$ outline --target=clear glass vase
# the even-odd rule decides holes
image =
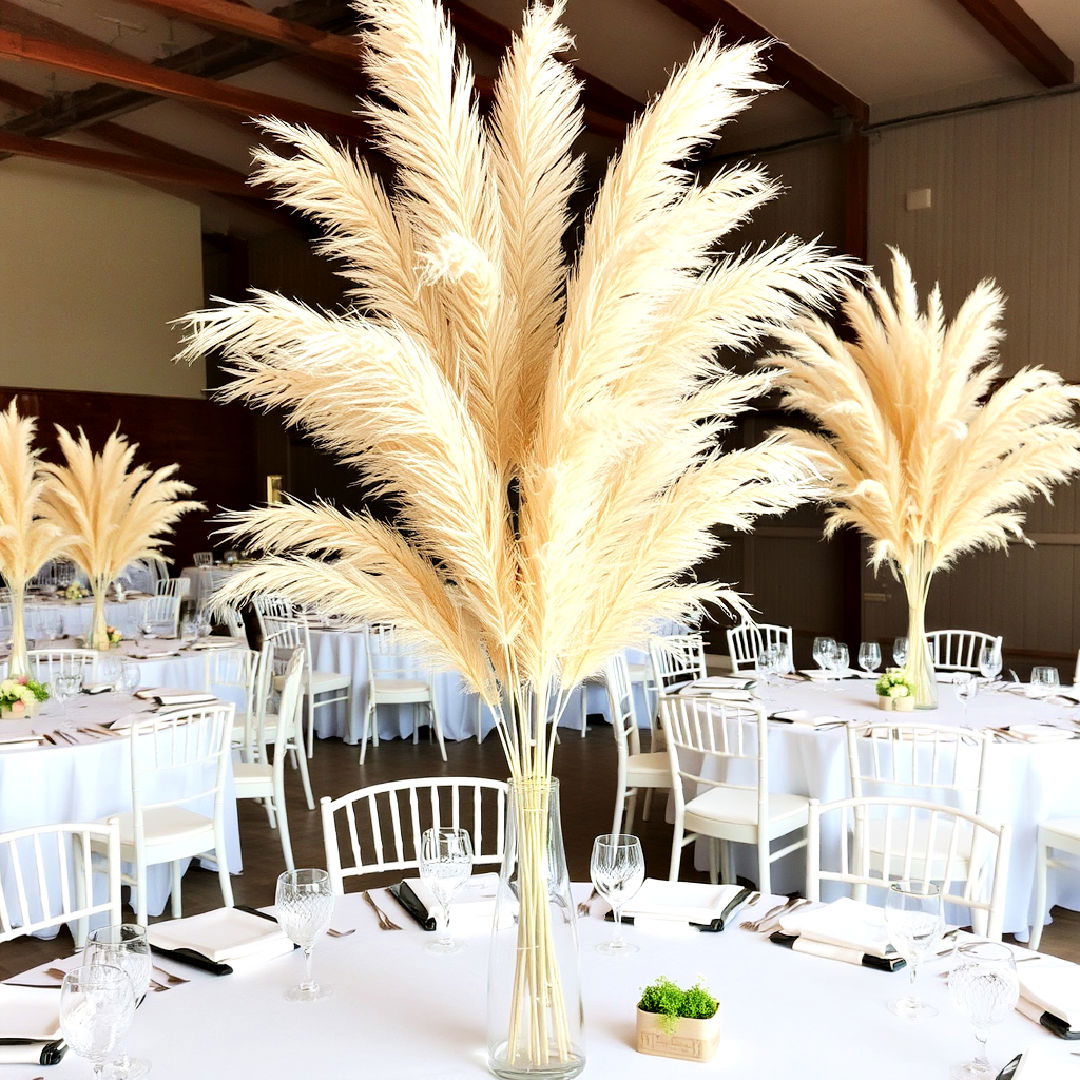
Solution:
[[[915,708],[925,710],[936,709],[938,705],[938,691],[934,665],[925,627],[925,610],[931,575],[922,573],[920,569],[911,580],[905,580],[909,608],[908,617],[908,650],[904,673],[914,689]]]
[[[11,652],[8,659],[7,670],[8,675],[28,675],[28,662],[25,625],[24,589],[20,586],[11,588]]]
[[[90,630],[87,639],[87,646],[92,649],[103,651],[110,649],[110,644],[105,613],[105,607],[107,588],[107,580],[96,579],[92,582],[93,594],[93,611]]]
[[[576,911],[570,888],[561,829],[558,780],[510,781],[504,853],[489,960],[488,993],[488,1062],[490,1073],[505,1080],[563,1080],[580,1075],[585,1065]]]

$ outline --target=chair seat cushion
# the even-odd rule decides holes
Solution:
[[[335,690],[347,689],[351,687],[352,680],[350,675],[334,672],[312,671],[310,676],[312,688],[316,694],[323,693]]]
[[[627,784],[631,786],[670,787],[672,783],[670,758],[667,753],[654,752],[634,754],[628,757],[626,770]]]
[[[648,681],[652,679],[653,673],[651,664],[647,662],[633,662],[627,664],[627,670],[631,682],[637,682]]]
[[[1040,823],[1040,829],[1050,833],[1054,833],[1073,841],[1080,842],[1080,817],[1056,818]]]
[[[273,769],[271,764],[252,764],[242,763],[233,766],[234,786],[237,797],[244,797],[246,793],[245,788],[255,787],[265,789],[272,785],[273,777]]]
[[[724,822],[740,825],[755,825],[757,821],[757,790],[732,787],[715,787],[689,801],[685,806],[686,825],[687,829],[694,829],[691,819],[696,819],[708,826],[709,822]],[[773,821],[791,818],[807,821],[809,816],[809,801],[807,797],[783,793],[770,793],[768,797],[768,819]]]
[[[144,832],[148,841],[162,840],[179,841],[186,836],[195,837],[213,829],[213,819],[183,807],[162,807],[147,810],[144,814]],[[134,832],[134,815],[129,811],[119,815],[120,842],[123,847],[133,846],[135,841]]]
[[[376,678],[370,683],[376,700],[386,703],[399,702],[404,703],[430,700],[431,692],[429,684],[421,680],[398,679],[388,678]]]

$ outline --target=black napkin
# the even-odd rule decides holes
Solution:
[[[392,895],[411,918],[425,931],[435,931],[437,927],[437,920],[429,914],[428,910],[424,904],[416,895],[407,882],[403,880],[398,884],[389,886],[387,891]]]
[[[62,1039],[41,1043],[42,1050],[37,1064],[44,1066],[51,1066],[59,1064],[69,1049],[68,1044]],[[29,1045],[40,1040],[20,1039],[14,1038],[10,1039],[0,1039],[0,1045]]]
[[[1072,1041],[1080,1040],[1080,1030],[1070,1028],[1066,1022],[1058,1017],[1048,1012],[1044,1012],[1040,1018],[1040,1024],[1045,1028],[1060,1038]]]
[[[998,1075],[997,1080],[1012,1080],[1021,1062],[1022,1055],[1018,1055],[1006,1064]]]
[[[901,956],[879,957],[864,953],[861,965],[878,970],[887,971],[896,971],[906,967],[906,962]],[[777,930],[770,935],[770,940],[775,943],[788,948],[792,948],[800,935],[789,935]]]
[[[720,932],[724,930],[733,912],[743,905],[752,892],[749,888],[743,887],[733,897],[724,908],[718,917],[707,923],[688,923],[703,932]],[[628,925],[634,925],[634,918],[630,916],[623,916],[620,921]],[[606,921],[614,922],[614,912],[609,910],[604,917]]]

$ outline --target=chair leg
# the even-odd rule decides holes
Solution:
[[[308,765],[305,757],[301,754],[299,757],[300,767],[299,769],[308,810],[313,811],[315,807],[310,780]],[[277,804],[279,817],[284,818],[285,814],[284,806],[285,806],[283,793],[281,802]]]
[[[291,871],[295,869],[286,805],[284,787],[284,776],[283,771],[275,772],[275,778],[273,802],[277,811],[280,837],[285,865],[287,870]]]
[[[73,858],[75,870],[75,895],[77,908],[81,909],[87,906],[92,898],[88,898],[86,894],[87,883],[92,893],[94,887],[92,853],[91,857],[90,882],[87,882],[82,872],[83,862],[83,848],[81,838],[78,834],[72,834]],[[75,922],[72,931],[76,947],[81,948],[85,942],[89,931],[89,919],[85,916]]]
[[[1050,849],[1040,831],[1037,844],[1036,859],[1036,889],[1034,918],[1028,945],[1031,950],[1038,950],[1041,942],[1046,915],[1047,874]]]
[[[653,794],[653,788],[650,787],[645,790],[645,794],[643,802],[642,819],[644,821],[648,821],[650,813]]]
[[[428,704],[431,721],[438,744],[442,760],[446,762],[447,758],[443,731],[441,721],[435,703],[433,696]]]
[[[735,884],[734,855],[733,844],[729,841],[720,841],[720,867],[721,881],[726,884]]]
[[[142,926],[148,926],[148,909],[147,868],[146,863],[136,860],[134,885],[137,895],[137,899],[135,907],[136,913],[136,922]]]
[[[227,860],[227,851],[223,825],[215,822],[215,843],[214,856],[217,866],[220,886],[224,906],[230,908],[234,906],[234,901],[230,875]],[[284,809],[282,806],[282,817]]]
[[[632,833],[634,826],[636,810],[636,805],[638,792],[636,788],[630,790],[626,805],[626,809],[624,825],[624,829],[627,834]]]
[[[712,885],[717,885],[719,880],[718,875],[719,846],[720,842],[715,838],[709,838],[708,845],[708,868],[709,880]]]
[[[483,708],[480,696],[476,694],[476,739],[479,746],[483,741]]]
[[[170,863],[171,877],[171,914],[174,919],[180,919],[182,914],[181,883],[182,877],[180,868],[181,864],[179,860]]]
[[[314,743],[315,693],[309,688],[308,696],[306,722],[307,722],[306,735],[307,756],[309,759],[313,757]],[[303,745],[303,739],[301,739],[301,748]]]
[[[673,830],[672,851],[669,874],[669,880],[676,882],[679,878],[679,874],[682,851],[683,831],[683,824],[681,815],[677,814]]]
[[[273,830],[277,828],[274,800],[268,797],[262,800],[267,814],[269,827]],[[301,757],[306,763],[306,758]]]
[[[580,688],[580,732],[581,738],[585,738],[587,733],[587,717],[586,694],[586,689],[583,683]]]
[[[365,762],[369,739],[372,735],[373,725],[377,725],[377,708],[369,697],[368,707],[365,713],[361,742],[361,748],[359,761],[362,766]]]

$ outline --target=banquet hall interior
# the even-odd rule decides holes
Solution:
[[[361,1050],[381,1077],[689,1076],[711,1055],[735,1076],[1080,1078],[1080,877],[1080,745],[1080,565],[1080,5],[1070,0],[545,0],[323,0],[0,0],[0,1077],[185,1075],[217,1054],[216,1077],[254,1065],[271,1078]],[[703,1013],[650,1007],[646,984],[664,977],[717,996]],[[236,1022],[198,1047],[175,1046],[182,1023],[210,1032],[221,1009]]]

